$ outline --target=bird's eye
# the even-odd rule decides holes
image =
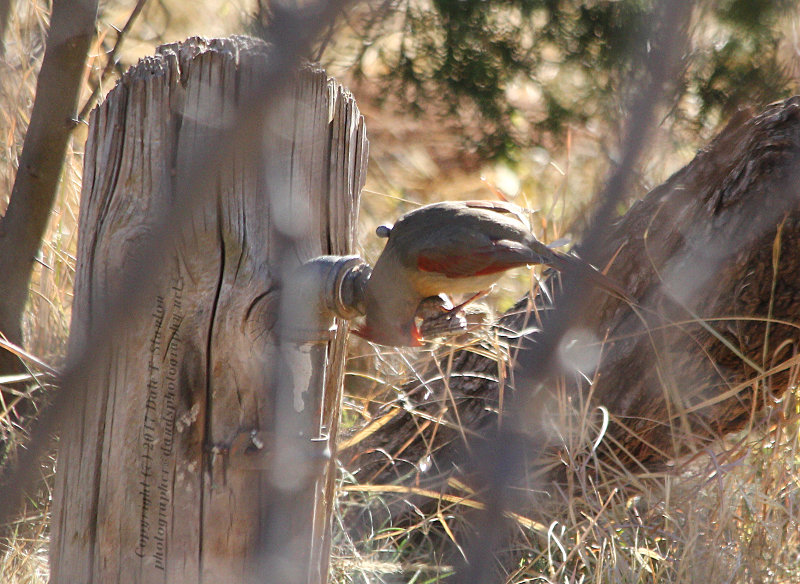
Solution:
[[[375,233],[380,238],[389,238],[392,229],[391,225],[384,224],[377,227]]]

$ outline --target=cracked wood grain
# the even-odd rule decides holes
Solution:
[[[367,145],[364,124],[352,97],[319,68],[307,67],[297,75],[288,97],[269,106],[263,137],[256,149],[234,143],[203,176],[212,195],[197,201],[184,224],[178,226],[157,261],[160,276],[155,293],[125,329],[96,355],[85,397],[71,402],[70,426],[62,432],[57,472],[51,557],[53,582],[243,582],[253,580],[271,491],[270,469],[230,464],[231,448],[244,434],[262,443],[274,429],[276,380],[287,373],[275,369],[282,346],[276,327],[282,269],[319,254],[351,253],[360,192],[365,174]],[[210,145],[222,144],[241,97],[271,52],[268,46],[250,38],[196,39],[164,47],[129,71],[92,116],[86,152],[76,283],[70,350],[79,352],[103,303],[113,294],[129,258],[151,237],[153,226],[174,198],[176,189],[194,179],[193,155]],[[323,393],[305,396],[316,423],[308,439],[335,436],[347,326],[339,323],[337,336],[309,352],[299,351],[291,360],[300,385],[327,368]],[[315,488],[323,511],[329,511],[333,500],[327,473]],[[288,232],[294,237],[296,257],[285,258],[276,242]],[[328,522],[322,512],[315,515],[314,533],[322,541]]]

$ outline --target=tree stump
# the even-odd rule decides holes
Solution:
[[[323,581],[327,578],[327,536],[335,467],[328,454],[336,438],[347,327],[340,321],[334,333],[313,339],[281,339],[279,323],[302,308],[281,297],[281,283],[291,267],[320,254],[349,254],[355,241],[357,212],[366,170],[368,145],[363,120],[351,95],[316,67],[301,70],[278,102],[269,104],[258,118],[264,135],[242,145],[227,136],[253,77],[271,53],[261,41],[238,37],[211,41],[197,38],[164,47],[129,71],[92,116],[86,152],[70,352],[82,351],[107,296],[116,293],[128,260],[148,239],[180,186],[196,180],[211,196],[197,197],[152,265],[156,275],[156,293],[131,306],[145,305],[96,356],[86,391],[75,397],[60,439],[51,550],[52,582],[176,582]],[[290,554],[282,558],[262,556],[266,538],[276,539],[275,522]],[[220,152],[199,172],[194,158],[211,147]],[[289,424],[293,435],[280,437],[280,428]]]
[[[581,330],[562,340],[565,350],[574,339],[580,358],[571,360],[566,349],[565,377],[536,388],[514,387],[506,361],[488,346],[468,347],[438,366],[423,372],[402,392],[405,402],[381,415],[342,456],[346,467],[367,483],[429,484],[462,472],[467,452],[497,428],[498,414],[510,392],[517,392],[515,418],[522,421],[522,431],[536,437],[537,454],[550,453],[551,473],[543,475],[537,489],[567,472],[558,452],[570,435],[565,409],[572,408],[579,422],[601,405],[610,416],[604,433],[599,422],[589,424],[603,439],[594,450],[590,439],[569,444],[570,456],[578,449],[591,461],[628,467],[632,472],[662,467],[680,455],[702,451],[720,437],[768,415],[772,407],[796,380],[800,322],[800,96],[773,105],[757,116],[742,112],[694,160],[631,207],[624,217],[611,226],[598,264],[637,301],[634,307],[597,289],[589,289]],[[527,336],[526,344],[547,333],[554,303],[541,294],[531,300],[524,298],[503,319],[501,329],[522,330],[534,323],[538,330]],[[420,387],[448,396],[432,403],[412,399]],[[507,342],[512,357],[520,341],[512,335]],[[445,393],[442,371],[450,372]],[[443,401],[457,407],[443,413]],[[430,424],[431,416],[445,423]]]

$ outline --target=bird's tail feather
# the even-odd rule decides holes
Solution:
[[[591,265],[578,257],[555,251],[550,250],[552,256],[547,264],[561,272],[578,274],[583,277],[592,284],[600,288],[612,293],[629,302],[634,302],[626,291],[612,279],[603,274]]]

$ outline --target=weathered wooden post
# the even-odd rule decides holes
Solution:
[[[147,306],[146,312],[132,315],[98,353],[85,390],[70,405],[70,425],[61,432],[51,549],[52,583],[170,582],[323,581],[327,578],[327,537],[334,469],[329,453],[335,439],[347,328],[341,320],[333,334],[297,323],[305,311],[281,291],[293,267],[317,255],[350,253],[354,242],[359,197],[366,171],[367,143],[363,121],[351,96],[317,68],[300,71],[286,98],[270,106],[263,139],[242,149],[220,143],[219,165],[203,170],[202,186],[212,192],[197,201],[153,263],[157,293],[131,306]],[[217,140],[230,118],[256,64],[269,58],[269,47],[252,39],[234,38],[209,42],[199,39],[166,46],[128,72],[92,117],[86,151],[75,296],[70,351],[84,350],[99,308],[115,288],[130,256],[148,241],[179,186],[195,179],[191,157]],[[263,551],[279,533],[285,544]],[[330,317],[317,319],[326,330]]]

